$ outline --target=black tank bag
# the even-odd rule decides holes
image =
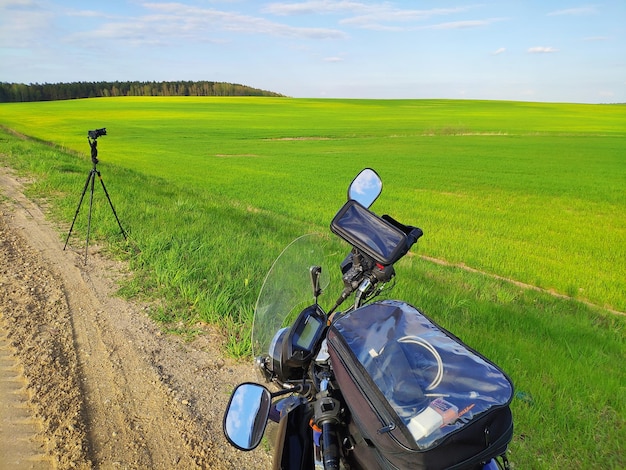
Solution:
[[[513,423],[509,405],[513,395],[513,386],[507,375],[494,364],[464,344],[455,336],[437,325],[412,306],[398,301],[381,301],[363,307],[339,317],[333,322],[328,335],[328,348],[335,377],[351,413],[349,424],[353,449],[347,456],[366,468],[397,469],[461,469],[472,468],[504,453],[512,437]]]

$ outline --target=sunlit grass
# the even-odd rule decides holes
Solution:
[[[223,329],[229,354],[242,356],[250,353],[249,334],[254,301],[273,259],[289,241],[305,232],[328,232],[328,223],[344,199],[348,180],[365,165],[378,169],[386,188],[372,209],[424,228],[425,235],[413,252],[397,265],[397,285],[389,295],[412,303],[506,370],[517,386],[513,407],[516,428],[510,454],[516,468],[624,468],[626,434],[625,318],[602,309],[626,310],[626,107],[521,103],[439,101],[339,101],[335,100],[242,99],[122,99],[0,105],[0,122],[25,134],[56,143],[70,152],[0,133],[0,162],[29,176],[28,194],[44,200],[64,239],[91,165],[85,131],[106,126],[110,134],[99,139],[100,170],[129,239],[123,240],[100,186],[95,187],[92,239],[129,262],[134,273],[121,288],[124,295],[156,300],[152,313],[169,331],[194,333],[196,323],[212,323]],[[83,250],[86,231],[86,209],[84,205],[70,242],[71,248]],[[500,278],[507,278],[575,298],[571,301],[517,286]],[[482,273],[431,263],[420,254],[476,269]],[[335,296],[328,294],[321,302],[331,305]],[[577,301],[588,300],[598,308]]]
[[[625,152],[626,106],[427,100],[376,101],[372,100],[297,100],[277,98],[169,98],[86,99],[66,102],[0,104],[0,122],[25,133],[88,155],[86,131],[106,126],[109,133],[99,140],[100,159],[104,165],[111,163],[157,179],[159,185],[194,188],[199,197],[221,198],[253,211],[264,211],[325,227],[343,196],[347,179],[365,165],[378,169],[389,188],[375,208],[421,226],[427,235],[421,242],[422,253],[497,274],[622,311],[626,310],[626,251],[614,248],[626,245],[626,180],[623,156]],[[185,212],[199,224],[210,222],[210,213],[189,206],[176,209],[171,201],[166,210]]]

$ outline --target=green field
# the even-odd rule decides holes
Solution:
[[[328,232],[328,223],[345,198],[345,188],[356,171],[368,165],[378,170],[386,187],[373,209],[421,227],[426,232],[411,256],[398,263],[398,283],[392,295],[422,307],[426,313],[502,366],[515,381],[517,393],[513,406],[517,427],[510,454],[517,468],[626,467],[624,452],[626,414],[624,316],[609,311],[626,312],[626,106],[432,100],[312,100],[276,98],[121,98],[38,103],[0,104],[0,125],[55,146],[19,139],[3,132],[0,136],[0,163],[33,176],[30,195],[46,200],[65,237],[91,164],[86,130],[107,127],[108,135],[98,139],[100,169],[130,242],[125,243],[99,187],[91,235],[131,263],[135,276],[122,287],[123,294],[163,299],[163,306],[156,316],[174,328],[203,321],[221,324],[229,336],[230,353],[245,355],[253,302],[273,258],[294,236],[311,231]],[[71,245],[83,247],[87,217],[79,217]],[[508,279],[544,289],[522,289]],[[442,266],[423,257],[434,258],[457,266]]]

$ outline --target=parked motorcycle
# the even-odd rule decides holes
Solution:
[[[387,215],[380,217],[369,209],[382,191],[382,180],[373,169],[365,169],[349,184],[348,199],[331,222],[331,231],[351,245],[351,251],[340,265],[343,290],[332,307],[326,312],[318,302],[328,283],[324,266],[327,236],[307,234],[293,241],[277,258],[266,277],[256,304],[252,333],[252,347],[259,373],[276,391],[257,383],[242,383],[234,389],[224,416],[223,427],[227,441],[240,450],[252,450],[260,444],[269,420],[278,423],[274,446],[274,469],[485,469],[509,468],[505,453],[513,434],[513,422],[509,406],[513,393],[513,384],[502,370],[414,307],[400,300],[373,300],[389,289],[395,279],[394,265],[424,233],[419,228],[403,224]]]

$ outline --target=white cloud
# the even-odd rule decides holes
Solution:
[[[499,48],[493,52],[492,51],[492,55],[499,55],[505,52],[506,50],[506,48],[502,47],[500,48]]]
[[[103,12],[92,10],[70,10],[64,13],[68,16],[76,17],[93,18],[114,18],[114,16]]]
[[[559,51],[559,50],[553,47],[539,46],[535,46],[537,47],[532,47],[528,49],[529,54],[530,53],[554,53]]]
[[[88,38],[106,39],[127,41],[134,45],[150,45],[171,43],[183,39],[191,39],[198,42],[215,41],[216,32],[231,32],[297,38],[322,39],[343,39],[348,36],[342,30],[318,27],[298,27],[271,21],[261,17],[192,6],[180,3],[145,3],[141,5],[148,10],[146,14],[132,18],[125,18],[103,23],[97,28],[74,35],[72,39],[82,41]],[[73,13],[79,15],[90,15],[90,12],[82,11]]]
[[[12,0],[6,1],[2,0],[0,3],[0,47],[22,49],[33,47],[41,47],[42,36],[48,43],[56,34],[54,27],[54,12],[41,7],[38,3],[28,0]]]
[[[339,62],[343,62],[344,60],[343,58],[334,56],[336,57],[329,57],[322,59],[326,62],[335,63]]]
[[[314,0],[297,3],[272,3],[266,6],[263,11],[268,13],[285,16],[289,15],[310,14],[323,14],[340,12],[345,11],[356,11],[371,8],[365,4],[360,2],[344,1],[322,0]]]
[[[572,8],[554,11],[547,14],[547,16],[579,16],[591,14],[595,14],[596,10],[594,6],[586,6],[582,7]]]
[[[280,36],[318,38],[345,38],[346,34],[339,30],[324,28],[315,28],[295,27],[270,21],[260,17],[244,15],[238,13],[199,8],[177,3],[160,4],[156,3],[147,3],[143,5],[156,10],[167,12],[161,19],[166,20],[171,17],[178,18],[189,23],[199,29],[203,28],[208,24],[217,29],[249,33],[266,34]]]
[[[394,7],[390,2],[372,3],[355,2],[353,1],[312,0],[299,3],[273,3],[264,8],[263,12],[284,16],[290,15],[333,14],[342,14],[347,16],[340,20],[340,24],[353,26],[359,28],[380,31],[403,31],[421,29],[454,29],[478,27],[492,23],[495,19],[481,20],[463,20],[419,27],[415,25],[411,26],[405,26],[411,23],[423,22],[433,18],[453,15],[463,13],[481,6],[479,5],[471,5],[448,8],[434,8],[421,10],[415,9],[405,9]]]
[[[38,3],[32,0],[2,0],[0,3],[0,7],[8,9],[20,8],[20,9],[25,7],[29,8],[33,7],[35,9],[39,9]]]
[[[403,23],[421,21],[427,20],[439,16],[446,16],[467,11],[473,7],[439,8],[435,8],[427,10],[414,10],[393,8],[386,4],[381,4],[377,6],[370,6],[364,10],[362,9],[355,11],[358,15],[342,21],[343,24],[367,25],[371,23],[390,22],[399,22]]]
[[[443,23],[427,26],[420,28],[421,29],[448,30],[449,29],[466,29],[487,26],[496,22],[502,21],[506,20],[503,18],[489,18],[491,19],[477,20],[468,20],[451,22]]]
[[[446,16],[455,14],[466,10],[467,9],[457,9],[408,10],[398,10],[383,12],[378,12],[367,15],[361,15],[346,19],[341,21],[341,24],[353,25],[360,28],[364,29],[384,31],[408,31],[424,29],[444,30],[447,29],[460,29],[484,26],[495,21],[494,19],[480,20],[463,20],[446,22],[428,25],[420,25],[417,23],[423,22],[438,16]]]
[[[445,15],[467,11],[476,6],[468,6],[449,8],[434,8],[426,10],[403,9],[394,7],[389,2],[373,3],[367,3],[350,1],[318,0],[312,0],[299,3],[272,3],[265,7],[263,11],[268,13],[285,16],[290,15],[347,13],[357,15],[345,21],[352,23],[358,23],[372,19],[376,19],[380,21],[410,21],[427,19],[436,16]]]

